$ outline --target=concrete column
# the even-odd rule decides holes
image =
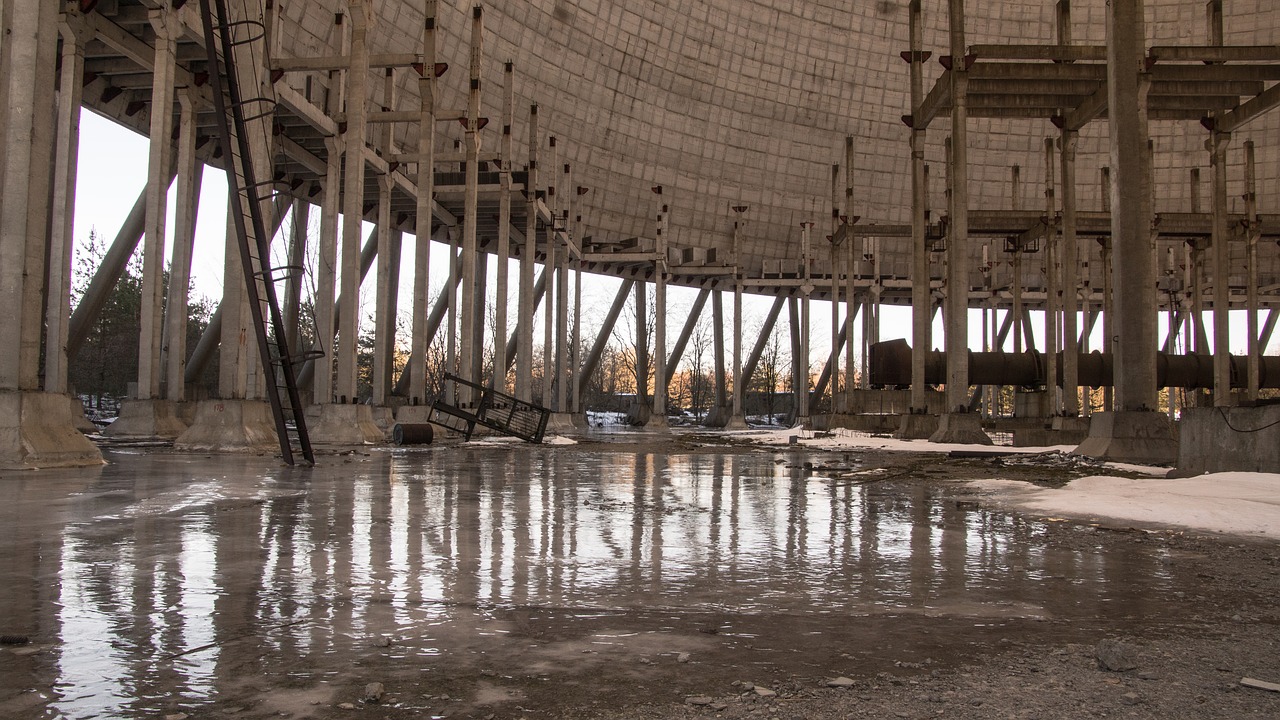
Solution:
[[[649,427],[662,428],[668,426],[667,407],[668,382],[666,329],[667,317],[667,239],[665,233],[668,207],[664,204],[658,214],[655,238],[656,258],[654,268],[655,298],[654,347],[653,357],[654,365],[654,382],[653,413],[649,423]]]
[[[1230,141],[1230,134],[1213,132],[1209,141],[1213,184],[1211,264],[1213,293],[1214,355],[1214,380],[1213,401],[1215,407],[1229,407],[1233,405],[1231,382],[1230,330],[1229,323],[1230,290],[1229,241],[1227,195],[1227,147]]]
[[[450,263],[447,290],[448,304],[446,328],[447,340],[445,356],[446,373],[456,375],[459,371],[457,360],[458,330],[458,285],[461,280],[461,266],[464,261],[460,257],[460,262]],[[447,230],[449,243],[449,257],[454,258],[459,257],[458,229],[452,227]],[[445,398],[451,402],[458,402],[458,396],[453,382],[445,382]]]
[[[366,163],[364,155],[367,143],[369,48],[367,36],[372,20],[372,0],[349,0],[350,16],[350,60],[346,78],[346,98],[345,167],[343,193],[340,294],[351,300],[338,309],[341,334],[337,342],[337,372],[334,384],[334,392],[340,404],[353,402],[357,394],[357,349],[360,323],[358,313],[359,275],[358,271],[360,248],[363,237],[363,228]]]
[[[712,296],[713,330],[713,374],[714,378],[713,399],[713,410],[708,416],[707,424],[713,426],[723,426],[726,420],[724,411],[728,404],[727,399],[727,392],[724,331],[725,321],[723,302],[723,291],[717,288],[713,292]]]
[[[1080,275],[1082,266],[1080,262],[1077,229],[1076,156],[1078,141],[1078,132],[1063,130],[1061,142],[1062,204],[1062,256],[1064,296],[1064,318],[1063,325],[1064,347],[1063,370],[1064,386],[1063,415],[1070,417],[1079,415],[1080,410],[1078,316],[1080,309]]]
[[[733,429],[746,429],[744,413],[744,395],[746,391],[743,376],[743,350],[742,346],[743,332],[743,297],[741,255],[741,234],[742,226],[741,213],[746,211],[746,206],[738,206],[734,208],[739,217],[734,222],[733,248],[732,260],[734,268],[734,294],[733,309],[734,315],[733,338],[733,384],[732,407],[726,427]]]
[[[1264,350],[1259,341],[1259,296],[1258,249],[1261,233],[1257,197],[1257,179],[1255,147],[1253,141],[1246,141],[1245,146],[1246,163],[1245,176],[1246,182],[1247,248],[1246,252],[1247,276],[1247,324],[1248,350],[1246,392],[1246,399],[1253,404],[1259,397],[1261,354]]]
[[[831,402],[829,413],[833,415],[837,414],[840,395],[840,349],[835,340],[840,331],[840,305],[839,301],[840,279],[839,247],[838,236],[840,224],[839,187],[840,164],[832,164],[831,190],[832,196],[831,214],[832,218],[830,241],[831,243],[829,264],[830,278],[831,332],[831,345],[828,363],[831,370],[830,388],[831,394]]]
[[[1044,309],[1045,358],[1047,410],[1051,417],[1060,415],[1062,390],[1057,385],[1059,357],[1058,353],[1061,347],[1060,316],[1061,310],[1059,294],[1060,269],[1056,220],[1055,153],[1053,139],[1047,137],[1044,142],[1045,174],[1045,217],[1047,225],[1045,229],[1043,258],[1046,295]]]
[[[646,425],[650,419],[649,390],[648,378],[649,368],[649,357],[646,283],[642,280],[635,283],[636,332],[635,345],[635,367],[636,403],[633,407],[632,420],[633,424]]]
[[[926,132],[922,124],[913,120],[911,135],[912,189],[912,291],[912,374],[910,414],[926,414],[927,390],[925,376],[926,359],[932,346],[930,317],[932,301],[931,276],[926,235],[927,225],[926,209],[928,202],[928,191],[925,167]],[[912,0],[910,8],[911,64],[911,99],[913,112],[919,109],[924,100],[923,77],[922,13],[920,0]]]
[[[807,396],[807,372],[802,371],[801,364],[803,360],[802,353],[801,319],[798,296],[792,295],[788,297],[788,313],[790,336],[791,364],[791,379],[793,398],[792,416],[794,425],[800,424],[799,408],[803,397]]]
[[[67,347],[69,333],[72,248],[74,244],[74,218],[84,72],[84,47],[88,34],[76,5],[68,5],[66,20],[59,26],[62,39],[61,67],[56,120],[57,125],[53,187],[53,207],[49,253],[48,305],[46,315],[45,391],[53,393],[67,393],[69,388]]]
[[[556,409],[561,413],[569,412],[570,380],[568,349],[568,315],[569,287],[568,264],[570,247],[567,242],[564,252],[560,253],[555,275],[557,280],[556,309]],[[562,215],[563,231],[569,234],[572,201],[570,165],[565,164],[562,179],[562,198],[558,198],[558,204],[563,204]]]
[[[292,204],[287,264],[289,268],[282,301],[282,314],[285,331],[291,353],[297,354],[302,352],[299,320],[301,312],[302,288],[304,267],[307,255],[307,239],[309,228],[311,203],[305,200],[297,199]]]
[[[1157,409],[1155,271],[1151,250],[1152,205],[1146,98],[1149,82],[1144,63],[1146,43],[1142,0],[1114,0],[1107,8],[1108,86],[1108,116],[1111,146],[1111,166],[1116,175],[1111,191],[1115,322],[1108,340],[1114,356],[1115,412],[1096,415],[1092,418],[1089,438],[1076,449],[1080,454],[1128,462],[1169,462],[1177,456],[1177,445],[1169,420]]]
[[[484,296],[477,294],[477,229],[480,139],[479,132],[482,87],[481,68],[483,45],[483,9],[478,5],[473,8],[470,50],[470,86],[464,145],[466,164],[462,249],[463,253],[461,316],[462,337],[459,358],[462,378],[475,383],[480,381],[478,369],[483,349],[475,346],[477,327],[482,327]],[[471,400],[469,391],[462,391],[463,402]]]
[[[1114,321],[1113,265],[1112,256],[1113,242],[1109,235],[1100,239],[1100,260],[1103,280],[1102,307],[1103,334],[1101,351],[1105,353],[1110,351],[1115,328]],[[1112,206],[1110,167],[1104,167],[1100,170],[1102,209],[1105,214],[1110,215]],[[1110,412],[1114,410],[1114,385],[1103,387],[1103,412]]]
[[[383,406],[387,404],[391,388],[395,340],[395,298],[399,288],[393,282],[393,262],[391,214],[391,194],[395,179],[388,175],[383,175],[378,178],[379,186],[377,238],[378,249],[374,317],[375,323],[373,357],[373,366],[371,370],[372,402],[373,406]]]
[[[947,289],[945,317],[945,339],[947,356],[946,413],[964,413],[968,399],[968,338],[967,334],[968,288],[968,230],[967,97],[967,70],[965,66],[965,0],[948,0],[949,13],[952,97],[952,151],[950,172],[952,180],[951,206],[949,210],[951,233],[947,243]]]
[[[572,387],[572,391],[570,412],[576,415],[583,413],[582,400],[582,388],[583,378],[580,371],[582,360],[581,354],[582,306],[582,291],[583,283],[582,260],[578,257],[574,273],[574,290],[572,348],[570,368]],[[579,230],[577,237],[582,239],[583,235]]]
[[[851,318],[855,316],[857,261],[857,243],[853,233],[854,227],[859,219],[854,212],[854,163],[855,153],[854,138],[848,135],[845,140],[845,197],[843,213],[836,219],[846,232],[845,249],[843,260],[846,270],[844,305],[846,318]],[[859,386],[856,375],[856,353],[854,344],[849,337],[845,345],[845,385],[846,407],[852,407],[852,398],[855,388]],[[863,377],[863,383],[869,382],[869,378]]]
[[[536,312],[536,304],[533,297],[533,281],[537,239],[537,215],[536,192],[538,173],[537,163],[538,147],[538,105],[531,105],[530,118],[529,158],[525,191],[527,199],[525,239],[519,260],[519,294],[517,328],[518,337],[516,363],[516,398],[526,402],[532,402],[533,332],[533,319]]]
[[[801,297],[799,337],[800,343],[798,358],[798,389],[797,424],[808,424],[811,413],[809,385],[810,352],[811,296],[813,288],[811,280],[811,240],[812,222],[802,222],[802,275],[804,282],[801,288]]]
[[[326,137],[325,142],[327,158],[321,213],[315,293],[315,341],[319,350],[325,354],[314,363],[313,403],[321,405],[333,402],[334,397],[335,301],[338,261],[338,220],[343,148],[342,140],[338,137]]]
[[[178,166],[174,238],[170,266],[170,281],[168,293],[164,349],[165,359],[165,398],[175,402],[185,401],[186,340],[191,267],[203,172],[203,165],[196,159],[197,122],[195,100],[190,90],[179,93],[180,113],[180,126],[177,146]]]
[[[500,152],[500,181],[495,318],[495,338],[504,339],[508,336],[509,273],[512,200],[512,173],[514,158],[512,129],[514,122],[514,77],[513,62],[507,61],[504,65],[503,107],[502,111],[503,125]],[[509,374],[498,356],[498,347],[495,343],[494,386],[504,394],[510,391]]]
[[[554,219],[554,180],[548,185],[547,196],[552,206],[552,221],[545,229],[545,242],[546,246],[544,264],[544,270],[548,276],[546,298],[544,305],[543,348],[543,371],[542,406],[553,410],[556,367],[555,331],[556,288],[555,277],[558,264],[557,255],[558,247]]]
[[[416,179],[418,193],[416,202],[414,278],[414,301],[411,331],[411,362],[421,367],[411,368],[408,392],[410,405],[425,403],[427,395],[425,364],[430,337],[426,327],[430,297],[429,282],[431,242],[433,237],[434,183],[436,47],[436,0],[426,0],[424,29],[422,38],[423,58],[423,70],[418,81],[420,100],[419,112]]]
[[[149,18],[156,35],[151,104],[147,197],[147,220],[143,246],[143,267],[137,387],[137,398],[142,399],[156,399],[160,397],[162,371],[161,362],[161,345],[163,329],[163,256],[166,237],[168,169],[172,163],[173,106],[175,101],[176,55],[178,38],[182,31],[176,12],[170,9],[150,10]]]

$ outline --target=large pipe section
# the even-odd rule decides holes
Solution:
[[[1018,353],[970,351],[968,355],[970,366],[970,382],[975,385],[1035,387],[1045,385],[1048,358],[1044,353],[1033,351]],[[1208,354],[1177,354],[1159,353],[1155,359],[1158,387],[1193,388],[1212,388],[1214,384],[1214,358]],[[871,382],[874,387],[910,387],[912,349],[904,338],[874,344],[871,349]],[[1113,387],[1114,356],[1108,353],[1078,353],[1079,382],[1081,387]],[[946,379],[946,354],[940,351],[932,351],[926,354],[925,383],[931,385],[944,383]],[[1261,388],[1280,388],[1280,356],[1263,356],[1258,373]],[[1245,388],[1248,378],[1248,357],[1232,355],[1230,365],[1231,380],[1233,388]],[[1055,384],[1063,386],[1063,365],[1059,356]]]

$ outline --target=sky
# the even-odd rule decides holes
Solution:
[[[148,152],[147,138],[87,110],[82,118],[75,219],[76,252],[84,246],[92,229],[107,243],[111,243],[146,181]],[[215,168],[204,169],[192,272],[196,294],[218,298],[222,289],[227,194],[224,172]],[[583,325],[588,331],[599,327],[621,281],[615,278],[588,274],[584,278]],[[811,358],[818,370],[830,351],[830,303],[812,302]],[[671,285],[669,292],[668,342],[673,345],[698,291]],[[755,340],[754,331],[767,315],[773,299],[747,295],[744,300],[744,348],[748,353]],[[886,306],[882,313],[881,339],[911,338],[910,308]],[[438,292],[447,279],[447,246],[434,242],[431,261],[431,293]],[[409,261],[401,274],[400,312],[408,313],[412,307],[413,268]],[[362,287],[360,316],[367,325],[375,291],[374,273],[370,273]],[[1245,352],[1244,312],[1234,312],[1232,322],[1232,352]],[[970,311],[970,347],[982,347],[981,313]],[[175,194],[171,187],[166,258],[171,256]],[[309,248],[313,254],[319,221],[319,211],[311,212]],[[1043,347],[1042,314],[1031,314],[1039,347]],[[402,258],[413,259],[416,238],[406,234]],[[943,334],[940,320],[935,323],[933,335],[935,349],[939,349]],[[1100,322],[1089,345],[1096,350],[1102,343]],[[492,298],[496,282],[496,264],[491,264],[489,290]],[[517,265],[512,263],[510,285],[513,295],[517,286]],[[541,310],[535,323],[535,338],[541,338]],[[1162,344],[1167,320],[1162,316],[1159,324]],[[786,315],[784,311],[779,321],[779,332],[785,332]],[[726,297],[725,312],[732,313],[732,301]],[[286,218],[282,232],[291,227],[292,218]],[[511,302],[510,317],[515,318],[515,301]],[[283,241],[273,245],[283,253]],[[373,227],[365,222],[366,236]],[[733,352],[730,337],[727,352]],[[284,265],[283,254],[277,264]]]

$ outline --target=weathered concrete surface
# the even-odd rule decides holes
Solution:
[[[154,438],[175,439],[179,437],[188,429],[189,425],[182,417],[181,412],[176,403],[168,400],[152,399],[130,399],[123,402],[117,420],[103,430],[103,435],[116,438]]]
[[[371,406],[362,404],[326,404],[307,408],[306,414],[310,438],[313,443],[322,444],[356,445],[370,443],[383,443],[387,437],[375,421]]]
[[[960,444],[993,445],[993,442],[983,429],[981,416],[976,413],[946,413],[939,417],[937,431],[929,437],[929,441],[935,443]]]
[[[185,450],[223,452],[258,452],[267,451],[279,448],[270,407],[266,401],[229,399],[200,401],[197,406],[195,422],[175,440],[175,448]]]
[[[1179,456],[1179,430],[1165,414],[1156,412],[1131,412],[1097,413],[1092,416],[1089,437],[1075,449],[1076,453],[1094,458],[1120,462],[1159,465],[1173,464]]]
[[[1178,449],[1176,474],[1183,476],[1225,471],[1280,472],[1280,406],[1264,406],[1249,408],[1187,408],[1180,419],[1180,441]]]
[[[1054,417],[1048,423],[1037,426],[1017,428],[1013,432],[1013,446],[1018,447],[1034,447],[1068,445],[1078,445],[1088,439],[1090,423],[1089,418],[1077,417]]]
[[[76,427],[76,421],[71,411],[72,397],[59,394],[28,392],[0,391],[0,470],[78,467],[100,465],[103,461],[101,453]]]
[[[894,434],[895,438],[907,440],[929,439],[938,431],[940,423],[939,415],[907,413],[900,416],[900,422],[897,430]]]

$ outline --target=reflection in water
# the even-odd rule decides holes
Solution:
[[[1131,552],[1084,552],[1049,544],[1043,523],[958,507],[936,483],[879,483],[812,475],[794,455],[708,453],[682,456],[472,446],[404,455],[384,455],[298,474],[260,468],[209,476],[194,462],[174,461],[152,468],[126,458],[104,471],[100,489],[76,501],[68,514],[44,513],[38,535],[62,538],[55,552],[56,604],[39,622],[57,647],[47,714],[72,718],[141,716],[178,707],[195,708],[233,690],[256,670],[231,649],[245,643],[279,667],[368,646],[382,635],[417,639],[391,652],[430,658],[448,650],[462,630],[481,640],[499,631],[488,620],[506,612],[520,631],[521,612],[540,607],[593,612],[644,608],[767,616],[856,615],[901,612],[1077,617],[1149,611],[1152,598],[1172,581],[1157,555]],[[16,585],[0,592],[0,609],[21,607],[38,588]]]

